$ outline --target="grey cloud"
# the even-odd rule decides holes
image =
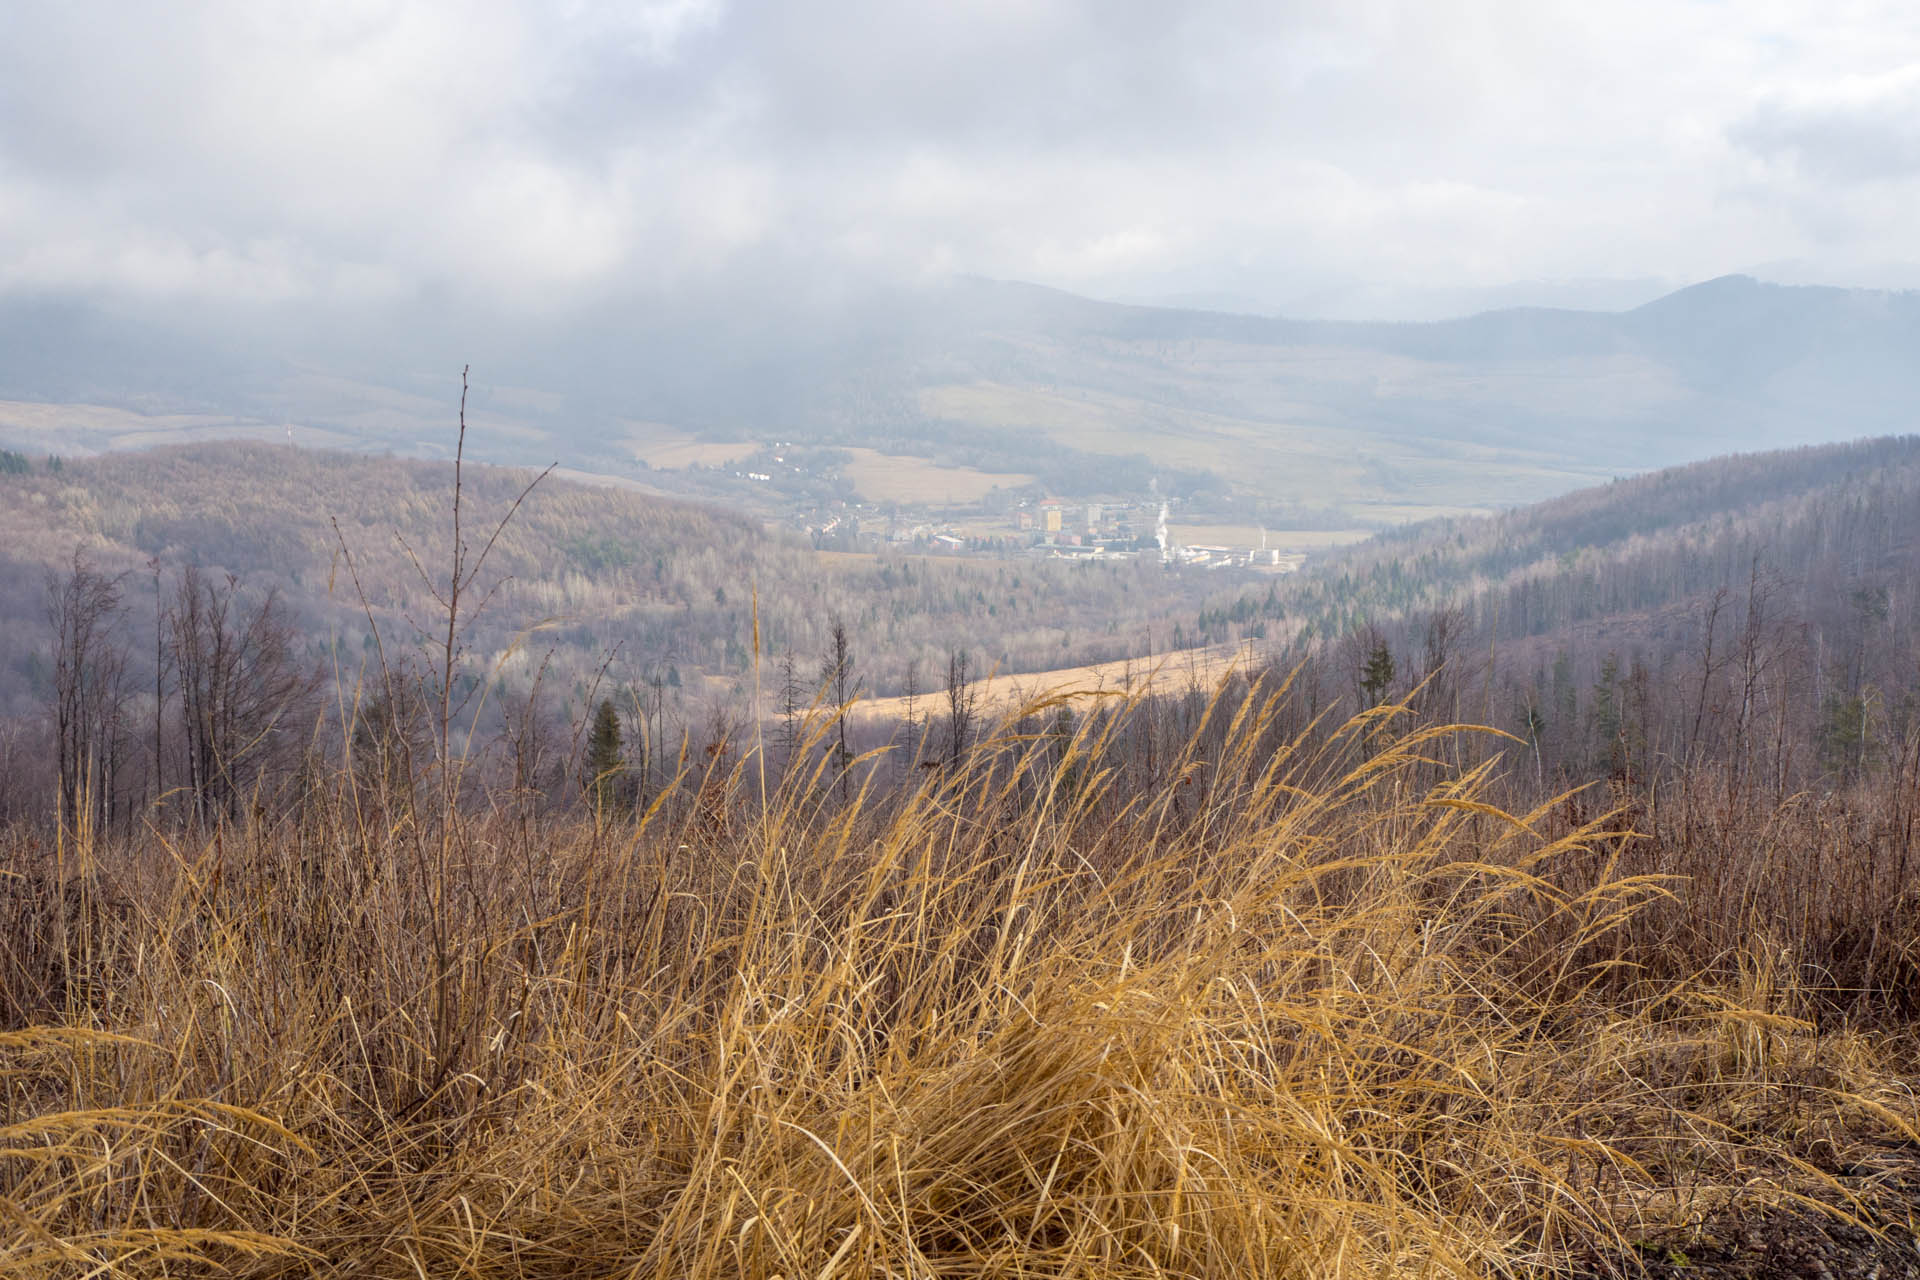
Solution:
[[[1736,144],[1765,158],[1790,158],[1805,175],[1828,181],[1851,183],[1907,179],[1920,175],[1920,71],[1869,88],[1804,100],[1791,98],[1771,100],[1734,125],[1729,134]]]
[[[1920,26],[1897,0],[1801,15],[1626,0],[1602,9],[1572,0],[1498,0],[1370,5],[1144,0],[898,0],[410,3],[211,0],[195,6],[17,6],[0,59],[0,292],[348,308],[441,298],[520,317],[653,300],[833,291],[832,280],[972,272],[1100,292],[1252,291],[1273,302],[1333,290],[1447,290],[1519,280],[1706,276],[1762,260],[1830,255],[1804,204],[1822,199],[1805,178],[1913,169],[1915,137],[1890,111],[1843,112],[1845,85],[1920,60]],[[1907,219],[1869,204],[1844,208],[1862,254],[1899,257]],[[1755,108],[1756,85],[1810,85],[1804,95]],[[1754,177],[1751,156],[1791,156],[1799,163]]]

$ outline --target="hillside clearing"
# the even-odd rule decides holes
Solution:
[[[994,489],[1015,489],[1033,484],[1036,477],[1026,473],[992,473],[961,466],[944,466],[926,458],[884,454],[870,448],[856,447],[847,450],[853,457],[843,470],[859,494],[870,501],[931,505],[956,505],[976,503]]]
[[[1056,696],[1089,697],[1140,696],[1189,690],[1209,690],[1231,671],[1253,671],[1263,656],[1251,642],[1184,649],[1142,658],[1119,660],[1019,674],[993,674],[966,685],[985,715],[1006,714],[1027,703]],[[854,705],[855,717],[882,720],[903,720],[909,710],[904,697],[863,699]],[[932,705],[945,699],[944,688],[919,694],[915,712],[924,716]]]

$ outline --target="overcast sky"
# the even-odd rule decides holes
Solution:
[[[633,2],[99,4],[9,1],[0,57],[0,293],[173,304],[374,306],[433,294],[526,312],[763,280],[926,279],[957,272],[1029,280],[1108,297],[1225,293],[1300,309],[1316,296],[1373,296],[1380,311],[1417,309],[1415,294],[1529,282],[1629,280],[1648,288],[1757,267],[1801,280],[1920,285],[1885,269],[1920,262],[1920,7],[1909,0],[1605,0],[1341,0],[1310,4],[1092,0]]]

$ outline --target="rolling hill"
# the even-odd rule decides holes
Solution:
[[[1494,724],[1527,741],[1541,766],[1574,781],[1612,770],[1661,777],[1708,757],[1750,769],[1762,754],[1777,787],[1827,785],[1874,762],[1911,769],[1920,749],[1920,643],[1920,437],[1910,436],[1724,457],[1625,479],[1492,517],[1447,519],[1396,530],[1334,553],[1269,596],[1215,600],[1191,633],[1216,644],[1237,641],[1255,627],[1286,641],[1266,646],[1282,670],[1299,664],[1326,698],[1357,698],[1368,661],[1383,651],[1392,674],[1377,695],[1412,698],[1437,717]]]
[[[779,655],[792,650],[809,695],[833,619],[842,619],[855,637],[859,679],[867,694],[899,692],[913,663],[920,688],[931,688],[950,651],[966,649],[979,667],[1016,671],[1124,657],[1143,631],[1166,632],[1217,583],[1172,580],[1145,561],[1084,564],[816,552],[809,543],[731,511],[551,475],[531,491],[494,548],[482,582],[498,588],[470,631],[467,670],[521,690],[545,668],[547,688],[577,705],[601,674],[615,688],[662,680],[695,716],[711,701],[741,704],[753,681],[756,634],[766,688]],[[0,716],[37,711],[46,689],[45,580],[81,555],[103,574],[121,576],[136,663],[151,663],[156,569],[166,596],[189,566],[219,581],[229,574],[248,599],[278,592],[306,640],[308,656],[351,680],[383,650],[390,662],[418,659],[436,609],[428,584],[445,582],[453,472],[448,464],[242,441],[153,448],[0,472]],[[474,555],[535,472],[470,465],[465,473],[466,539]]]
[[[80,453],[209,436],[296,434],[305,443],[433,455],[445,439],[459,363],[475,362],[474,449],[493,462],[564,464],[639,480],[662,490],[702,493],[704,480],[665,464],[703,442],[790,440],[866,448],[925,467],[1029,475],[1062,494],[1140,491],[1151,485],[1243,522],[1319,510],[1374,525],[1534,501],[1605,479],[1725,453],[1910,430],[1920,377],[1920,294],[1780,286],[1726,276],[1620,313],[1513,309],[1428,324],[1329,323],[1103,303],[1029,285],[962,279],[931,289],[863,292],[829,304],[794,298],[643,319],[617,313],[522,337],[450,333],[446,316],[316,321],[307,329],[200,329],[151,317],[10,305],[0,319],[0,444],[37,453]]]

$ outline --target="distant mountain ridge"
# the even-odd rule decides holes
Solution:
[[[1337,455],[1380,460],[1405,474],[1377,486],[1404,501],[1496,505],[1544,497],[1587,481],[1742,449],[1784,446],[1910,430],[1920,398],[1920,294],[1770,285],[1736,275],[1696,285],[1623,313],[1512,309],[1423,324],[1358,324],[1114,306],[1021,286],[975,282],[967,332],[949,344],[967,348],[976,378],[1005,380],[1005,365],[1025,366],[1026,382],[1118,393],[1135,401],[1108,414],[1116,424],[1151,422],[1154,409],[1226,416],[1255,453],[1278,450],[1285,457],[1219,459],[1217,466],[1258,482],[1333,447],[1329,467],[1311,469],[1295,491],[1329,482],[1364,491]]]
[[[1920,397],[1920,293],[1777,285],[1729,275],[1618,313],[1518,307],[1428,323],[1352,323],[1123,305],[1021,283],[961,278],[933,288],[868,290],[827,303],[792,297],[658,316],[618,308],[565,324],[484,333],[421,308],[404,315],[194,328],[149,316],[50,304],[0,303],[0,400],[83,403],[230,417],[256,427],[294,424],[348,447],[414,452],[444,435],[454,369],[476,364],[475,440],[487,457],[632,474],[646,432],[855,444],[927,458],[1000,451],[998,471],[1036,471],[1023,447],[1146,460],[1169,473],[1208,473],[1254,517],[1272,505],[1338,506],[1372,522],[1533,501],[1597,480],[1724,453],[1912,430]],[[87,451],[119,446],[113,431],[36,434],[0,411],[0,446]]]
[[[1358,347],[1436,361],[1463,362],[1492,359],[1644,354],[1716,385],[1734,373],[1758,373],[1814,358],[1851,354],[1898,358],[1900,373],[1920,377],[1920,291],[1892,292],[1764,283],[1746,275],[1728,275],[1683,288],[1631,310],[1615,312],[1523,307],[1492,310],[1447,320],[1420,322],[1370,322],[1302,320],[1228,312],[1139,307],[1099,303],[1062,293],[1052,306],[1026,306],[1049,322],[1122,337],[1166,340],[1207,338],[1270,346]],[[976,288],[1022,291],[1029,301],[1044,287],[979,281]]]

